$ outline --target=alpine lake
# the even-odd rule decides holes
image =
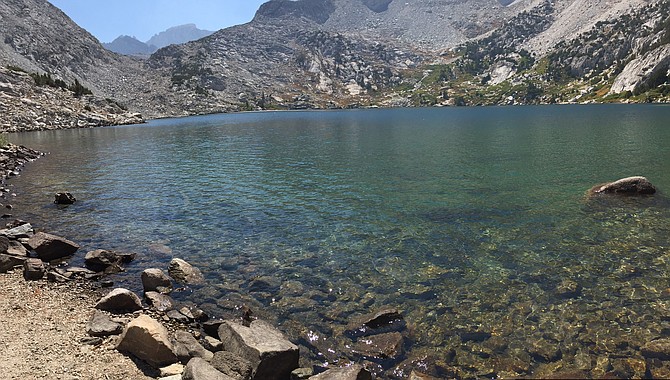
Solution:
[[[141,294],[140,272],[150,266],[165,269],[173,257],[183,258],[202,270],[207,283],[172,293],[181,302],[193,302],[215,318],[240,318],[242,304],[250,307],[256,317],[272,322],[301,348],[301,366],[339,366],[351,361],[364,363],[381,378],[406,379],[412,370],[440,378],[489,378],[565,376],[670,377],[670,363],[644,349],[650,342],[670,338],[670,147],[670,105],[557,105],[545,106],[240,113],[157,120],[141,125],[12,134],[9,141],[48,153],[8,182],[15,192],[13,216],[83,245],[70,265],[83,265],[83,253],[96,248],[138,252],[138,258],[112,280]],[[385,337],[403,336],[390,347],[368,347],[370,338],[352,333],[351,322],[363,315],[390,308],[396,308],[404,320],[388,325]],[[586,196],[591,186],[635,175],[646,176],[660,191],[645,197]],[[79,201],[67,207],[52,204],[55,192],[71,191]]]

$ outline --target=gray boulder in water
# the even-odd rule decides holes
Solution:
[[[70,193],[69,192],[66,192],[62,193],[56,193],[54,203],[56,204],[60,204],[67,205],[72,204],[76,202],[76,198]]]
[[[647,178],[640,176],[634,176],[625,178],[612,182],[595,186],[589,190],[589,195],[607,194],[624,195],[650,195],[656,192],[655,186],[649,182]]]

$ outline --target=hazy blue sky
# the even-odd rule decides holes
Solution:
[[[261,4],[268,0],[49,0],[49,2],[61,9],[80,26],[87,30],[102,42],[110,42],[120,35],[127,35],[134,36],[142,41],[146,41],[154,35],[170,27],[194,22],[201,29],[216,30],[250,21]]]

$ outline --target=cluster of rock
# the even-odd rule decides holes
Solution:
[[[92,95],[75,96],[73,92],[67,89],[45,86],[37,86],[33,78],[27,73],[19,70],[0,67],[0,123],[0,131],[10,132],[21,131],[78,128],[141,123],[145,121],[139,113],[130,112],[121,107],[118,103],[110,100],[97,98]]]
[[[29,162],[33,161],[42,156],[42,153],[26,147],[12,144],[8,144],[5,146],[0,148],[0,176],[4,179],[18,175],[23,165]],[[3,193],[7,192],[6,189],[3,188]]]
[[[252,319],[249,311],[245,318],[236,321],[210,320],[206,313],[196,307],[180,306],[169,295],[174,288],[173,281],[185,287],[201,283],[205,280],[200,271],[182,259],[175,258],[169,263],[168,274],[158,268],[149,268],[142,272],[141,279],[147,307],[136,293],[124,288],[114,288],[98,301],[86,328],[91,338],[84,341],[88,344],[101,344],[106,337],[118,336],[115,346],[119,351],[135,356],[155,368],[165,380],[232,379],[237,380],[307,378],[314,374],[312,368],[299,368],[299,349],[278,330],[265,321]],[[56,283],[78,280],[96,280],[106,287],[112,283],[103,279],[104,275],[122,270],[121,265],[133,260],[136,254],[99,250],[89,251],[85,257],[85,268],[57,265],[78,251],[79,245],[64,238],[42,232],[35,232],[29,223],[18,222],[0,231],[0,273],[22,267],[25,280],[34,281],[45,279]],[[316,379],[371,379],[371,374],[361,366],[351,366],[346,368],[334,368],[312,377]],[[362,329],[378,328],[396,315],[384,312],[362,325]],[[167,327],[158,320],[162,319],[181,326],[190,326],[192,333],[182,328],[170,333]],[[132,320],[128,320],[127,313],[135,313]],[[375,348],[379,343],[379,338],[367,337],[375,340]],[[383,351],[388,352],[388,346]]]

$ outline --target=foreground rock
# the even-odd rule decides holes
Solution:
[[[46,269],[43,261],[39,259],[35,258],[30,258],[25,261],[23,265],[24,265],[24,269],[23,273],[24,279],[33,281],[42,279],[46,273]]]
[[[18,257],[11,255],[4,254],[0,254],[0,273],[5,273],[10,270],[18,266],[22,266],[26,258]]]
[[[145,315],[141,315],[130,322],[123,333],[116,348],[122,352],[129,353],[146,362],[154,368],[160,368],[177,362],[177,357],[174,352],[167,329],[162,324],[150,317]]]
[[[28,223],[25,223],[18,226],[8,229],[0,230],[0,235],[8,237],[9,239],[13,239],[30,238],[33,234],[33,229],[32,225]]]
[[[276,380],[289,378],[291,371],[298,368],[299,352],[298,347],[286,339],[282,333],[266,322],[259,320],[255,320],[247,327],[237,323],[229,321],[224,322],[219,328],[219,336],[225,350],[233,353],[250,362],[253,368],[253,378],[258,379]]]
[[[200,358],[193,358],[187,364],[182,375],[182,380],[235,380],[235,379],[222,373],[217,370],[210,364],[206,361]]]
[[[249,380],[252,378],[253,368],[250,362],[244,359],[239,356],[227,351],[219,351],[214,353],[214,355],[210,363],[215,368],[226,375],[238,380]]]
[[[149,304],[156,310],[160,312],[165,312],[169,311],[173,309],[175,304],[173,299],[167,295],[152,291],[150,291],[145,293],[145,298]]]
[[[35,251],[40,259],[47,262],[63,258],[74,254],[79,249],[79,245],[64,238],[42,232],[38,232],[28,240],[28,246]]]
[[[113,290],[101,299],[95,306],[95,308],[115,313],[131,312],[143,309],[142,308],[141,301],[137,295],[129,290],[122,288],[118,288]]]
[[[595,186],[589,190],[589,195],[606,194],[629,195],[647,195],[654,194],[656,190],[655,186],[650,183],[646,177],[639,176],[638,176],[624,178],[613,182]]]
[[[172,286],[171,280],[168,277],[161,269],[157,268],[150,268],[144,270],[141,275],[141,279],[144,291],[147,292],[152,292],[160,291],[162,287],[162,289],[167,290],[171,290]]]
[[[205,349],[193,336],[193,335],[185,331],[180,330],[175,332],[173,344],[175,353],[181,362],[186,363],[192,358],[201,358],[209,362],[213,357],[213,353]]]
[[[92,317],[89,321],[86,326],[87,333],[92,336],[99,337],[104,337],[112,335],[117,335],[122,333],[123,329],[122,325],[111,320],[111,318],[102,312],[96,310]]]
[[[176,258],[171,260],[169,264],[168,271],[169,275],[173,278],[178,282],[185,284],[192,285],[202,284],[204,282],[204,278],[200,270],[194,267],[183,259]]]

